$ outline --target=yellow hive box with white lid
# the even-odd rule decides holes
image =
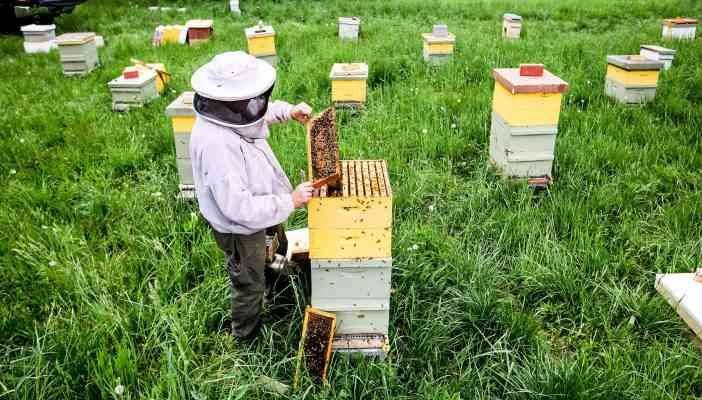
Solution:
[[[490,135],[490,161],[505,177],[524,178],[544,177],[550,180],[555,150],[555,144],[563,93],[568,90],[568,83],[545,69],[542,64],[523,64],[518,68],[500,68],[492,70],[495,84],[492,106],[492,119]]]
[[[657,274],[655,280],[655,288],[673,308],[679,316],[699,339],[702,340],[702,268],[698,268],[695,273],[679,273]]]
[[[48,25],[40,25],[33,24],[20,27],[24,38],[23,46],[26,53],[48,53],[57,47],[55,33],[55,25],[52,24]]]
[[[84,75],[90,72],[99,64],[99,60],[96,41],[96,35],[91,32],[79,32],[77,33],[65,33],[56,38],[56,42],[58,46],[59,54],[63,69],[64,74],[69,76],[78,75]]]
[[[443,24],[438,24],[433,26],[433,29],[431,33],[422,33],[423,43],[423,57],[425,61],[436,64],[444,62],[450,59],[454,52],[455,42],[455,35],[448,31],[447,25]]]
[[[183,199],[195,199],[195,192],[192,168],[192,164],[189,151],[189,146],[192,130],[196,120],[193,104],[194,92],[190,91],[184,92],[166,108],[166,114],[170,119],[174,138],[177,168],[179,176],[179,197]]]
[[[696,38],[696,30],[699,23],[698,19],[683,17],[675,17],[677,18],[666,19],[663,21],[662,32],[662,38],[664,39],[691,40]]]
[[[249,54],[257,58],[263,59],[273,66],[277,65],[278,60],[275,43],[275,39],[276,33],[271,25],[264,25],[261,20],[257,25],[245,29],[245,34],[247,39],[248,51]]]
[[[522,26],[522,17],[518,15],[510,13],[505,13],[503,16],[502,37],[508,39],[519,39],[521,34]]]
[[[358,17],[338,17],[338,30],[339,38],[343,40],[358,40],[360,32],[361,23],[361,19]]]
[[[333,350],[341,352],[355,352],[384,357],[389,349],[388,341],[392,262],[391,242],[392,232],[392,191],[386,162],[382,160],[338,160],[338,149],[326,149],[329,159],[320,155],[319,143],[336,143],[336,125],[333,109],[328,109],[308,124],[308,149],[309,175],[314,183],[324,182],[319,193],[308,204],[309,248],[312,288],[311,305],[316,308],[334,313],[337,319],[336,334],[333,344]],[[323,158],[336,165],[332,183],[326,184],[327,177],[320,177],[318,161]],[[325,123],[333,133],[324,140],[314,128],[320,119],[326,119]]]
[[[187,30],[185,26],[181,25],[160,25],[155,28],[152,40],[152,44],[157,47],[169,44],[185,44],[187,37]]]
[[[676,50],[663,47],[655,45],[640,45],[640,51],[639,55],[651,60],[663,62],[663,69],[667,70],[671,68],[676,54]]]
[[[342,107],[355,109],[361,107],[365,104],[367,97],[367,81],[369,70],[367,63],[334,63],[330,71],[331,89],[331,99],[333,104],[337,107]]]
[[[611,55],[607,57],[607,67],[605,87],[605,94],[625,104],[642,104],[651,101],[655,98],[658,81],[660,72],[664,65],[661,61],[652,60],[640,55]]]
[[[140,106],[160,96],[156,84],[157,74],[154,70],[148,69],[139,69],[135,67],[129,67],[124,70],[122,74],[108,83],[112,96],[112,107],[113,111],[127,111],[131,108]]]

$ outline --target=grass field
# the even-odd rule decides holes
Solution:
[[[230,291],[221,254],[193,204],[178,202],[172,133],[163,109],[181,92],[188,89],[191,72],[219,52],[246,48],[243,29],[261,19],[274,25],[281,64],[274,97],[292,102],[307,101],[318,111],[329,105],[329,70],[333,62],[366,61],[370,67],[368,108],[358,116],[340,118],[340,145],[343,158],[387,158],[395,193],[394,258],[390,357],[382,363],[335,356],[327,388],[306,382],[289,398],[570,399],[702,399],[702,351],[687,328],[652,288],[655,272],[691,272],[702,260],[702,40],[668,44],[678,50],[674,67],[662,76],[656,101],[643,107],[623,107],[603,96],[606,54],[636,54],[640,43],[660,43],[660,19],[676,15],[702,16],[702,2],[691,0],[338,1],[242,0],[243,17],[230,17],[224,1],[167,3],[189,7],[188,13],[150,14],[146,2],[91,0],[57,22],[57,32],[96,31],[105,37],[106,47],[100,50],[102,67],[83,79],[64,78],[57,55],[25,55],[20,36],[0,36],[0,363],[0,398],[35,399],[103,398],[243,399],[273,396],[257,381],[263,376],[291,383],[305,300],[277,305],[286,317],[267,316],[263,334],[254,345],[241,344],[226,334]],[[493,67],[511,67],[525,62],[541,62],[572,85],[562,107],[554,173],[556,182],[548,194],[536,197],[523,185],[503,181],[487,165]],[[107,84],[133,58],[165,63],[173,74],[172,90],[160,100],[125,114],[113,113]],[[151,47],[151,33],[157,24],[180,23],[195,17],[214,17],[216,37],[200,47]],[[420,35],[438,21],[445,21],[458,38],[454,62],[435,70],[422,63]],[[294,184],[306,160],[303,128],[292,123],[274,128],[271,143]],[[340,43],[336,36],[336,16],[357,15],[363,17],[363,38],[358,44]],[[505,42],[499,38],[501,15],[508,10],[524,16],[523,41]],[[288,227],[305,226],[306,212],[296,211]]]

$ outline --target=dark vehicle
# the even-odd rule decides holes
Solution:
[[[49,24],[53,21],[54,17],[64,13],[71,13],[77,5],[87,0],[0,0],[0,30],[6,32],[14,32],[18,31],[20,26],[33,23]]]

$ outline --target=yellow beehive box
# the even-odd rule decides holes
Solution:
[[[259,21],[258,25],[251,27],[245,29],[245,32],[247,40],[249,54],[256,57],[268,56],[272,56],[276,55],[275,38],[275,32],[271,25],[264,25],[262,21]]]
[[[444,61],[453,54],[455,43],[455,35],[449,32],[447,26],[443,24],[434,25],[432,33],[422,33],[423,43],[423,56],[425,61],[438,62]]]
[[[607,57],[607,72],[606,77],[616,81],[628,87],[634,86],[643,87],[656,87],[658,80],[660,71],[663,66],[662,62],[656,60],[652,60],[640,55],[613,55]]]
[[[166,69],[165,64],[161,63],[145,63],[141,61],[137,60],[132,60],[136,68],[142,71],[152,71],[156,73],[156,83],[157,91],[161,94],[163,94],[170,80],[170,75]]]
[[[388,175],[386,162],[382,160],[356,160],[352,161],[341,161],[341,187],[328,194],[324,187],[319,196],[312,199],[308,206],[310,254],[310,259],[391,258],[392,214],[392,191]]]
[[[335,63],[332,67],[330,75],[331,85],[331,92],[332,102],[337,105],[352,104],[360,105],[366,102],[367,94],[368,65],[364,63],[352,63],[348,64],[340,63]]]
[[[189,147],[191,132],[196,120],[193,105],[194,92],[184,92],[166,108],[166,115],[170,118],[173,131],[176,157],[176,163],[179,175],[179,181],[180,197],[184,199],[193,199],[195,196],[191,160],[189,152]]]
[[[496,80],[492,106],[493,112],[497,113],[509,126],[550,126],[558,124],[562,95],[568,88],[568,84],[564,81],[543,68],[543,66],[526,64],[516,68],[501,68],[493,70],[493,76]]]

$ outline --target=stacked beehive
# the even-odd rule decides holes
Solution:
[[[348,64],[342,63],[335,63],[332,67],[330,74],[331,86],[331,96],[332,102],[336,107],[357,108],[361,107],[365,104],[367,96],[367,91],[368,65],[364,63],[352,63]]]
[[[191,132],[195,122],[195,113],[193,107],[193,102],[194,92],[184,92],[166,108],[166,115],[170,118],[174,137],[177,168],[180,182],[179,187],[180,193],[180,197],[184,199],[192,199],[195,197],[194,184],[189,148]]]
[[[389,321],[390,291],[392,263],[391,252],[392,220],[392,192],[385,161],[341,161],[341,190],[333,195],[324,191],[308,204],[312,283],[312,305],[317,308],[335,313],[338,318],[334,348],[340,351],[357,351],[381,354],[387,352]]]
[[[157,75],[155,71],[148,69],[139,69],[135,67],[129,67],[123,71],[123,74],[107,83],[112,95],[112,107],[113,111],[127,111],[133,107],[140,106],[159,96],[156,83]]]
[[[697,273],[683,273],[657,274],[655,284],[656,289],[675,310],[697,336],[702,340],[702,269],[698,269]]]
[[[26,53],[47,53],[56,47],[55,38],[55,25],[41,25],[32,24],[20,27],[24,38],[24,49]]]
[[[522,178],[551,176],[562,95],[569,88],[567,83],[543,68],[541,64],[523,64],[517,69],[493,69],[493,76],[496,80],[492,106],[492,119],[490,139],[490,160],[505,176]]]
[[[186,42],[191,45],[195,45],[203,43],[209,41],[213,33],[213,20],[203,20],[197,19],[187,21],[186,26],[187,37],[186,38]]]
[[[423,43],[423,54],[424,60],[433,63],[441,63],[447,61],[453,53],[455,44],[455,35],[454,35],[448,31],[447,25],[443,24],[438,24],[433,26],[433,29],[431,33],[422,33]]]
[[[663,62],[649,59],[640,55],[611,55],[606,57],[608,65],[606,74],[605,91],[606,95],[612,97],[625,104],[642,104],[650,101],[655,98],[658,79],[660,71],[663,67]]]
[[[662,34],[662,39],[695,39],[698,20],[693,18],[678,17],[670,19],[666,19],[663,21]]]
[[[359,36],[360,31],[361,19],[357,17],[340,17],[338,20],[338,25],[339,37],[343,40],[357,40]]]
[[[272,26],[268,25],[264,25],[262,21],[259,21],[258,25],[244,29],[247,40],[249,54],[257,58],[263,59],[273,66],[277,65],[277,59],[275,41],[275,32]]]
[[[676,52],[676,50],[654,45],[640,45],[640,55],[646,58],[651,60],[660,61],[664,63],[663,67],[666,71],[671,68]]]
[[[84,32],[82,33],[65,33],[56,38],[64,74],[69,76],[74,75],[84,75],[92,71],[98,65],[99,61],[96,43],[95,34],[91,32]]]
[[[503,14],[503,22],[502,37],[509,39],[519,39],[520,37],[522,26],[522,17],[518,15],[510,13]]]

